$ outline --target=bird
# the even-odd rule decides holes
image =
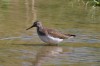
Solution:
[[[48,28],[43,26],[41,21],[35,21],[32,26],[26,29],[27,30],[32,29],[30,28],[36,27],[37,29],[36,28],[37,32],[37,33],[40,39],[44,42],[48,44],[58,44],[64,40],[64,39],[68,39],[71,38],[76,37],[76,35],[70,34],[65,34],[58,31],[54,29]]]

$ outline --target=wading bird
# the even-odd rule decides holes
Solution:
[[[28,30],[34,27],[38,28],[37,29],[38,36],[39,36],[42,41],[47,43],[50,44],[57,44],[61,42],[62,41],[64,40],[62,39],[68,39],[76,36],[77,35],[68,34],[64,34],[55,30],[56,29],[51,29],[43,26],[42,24],[43,23],[39,21],[35,21],[32,26],[25,30]]]

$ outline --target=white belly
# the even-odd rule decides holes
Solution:
[[[63,41],[63,39],[57,38],[55,38],[51,36],[39,36],[41,40],[47,43],[57,44],[62,41]]]

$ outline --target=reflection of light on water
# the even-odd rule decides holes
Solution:
[[[0,40],[9,40],[20,39],[25,39],[23,40],[28,39],[26,40],[33,38],[30,36],[21,36],[17,37],[12,37],[0,38]]]
[[[36,35],[31,36],[25,35],[23,36],[19,36],[15,37],[15,36],[8,37],[4,37],[0,38],[0,40],[14,40],[18,39],[23,40],[30,40],[37,37],[36,36]]]

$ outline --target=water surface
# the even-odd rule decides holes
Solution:
[[[94,6],[92,0],[66,0],[58,0],[34,0],[1,0],[0,3],[0,66],[33,66],[31,65],[38,66],[100,66],[100,21],[100,7],[98,6]],[[26,31],[26,28],[30,27],[35,20],[41,20],[44,26],[56,29],[61,32],[74,34],[78,36],[77,37],[72,39],[66,39],[61,43],[57,46],[49,46],[45,43],[40,40],[36,32],[35,28],[32,29],[28,31]]]

